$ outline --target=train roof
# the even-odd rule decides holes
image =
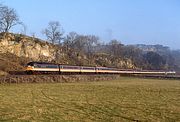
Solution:
[[[26,64],[50,64],[59,65],[55,63],[42,62],[30,62]]]

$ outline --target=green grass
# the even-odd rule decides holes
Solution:
[[[149,79],[127,78],[122,78],[115,81],[89,82],[72,83],[36,84],[10,84],[0,85],[0,121],[39,121],[48,121],[58,121],[62,122],[81,121],[92,122],[96,121],[103,122],[111,122],[142,121],[154,121],[152,122],[162,121],[173,122],[180,121],[180,81],[174,80],[161,80]]]

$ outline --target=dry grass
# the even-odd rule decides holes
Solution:
[[[20,84],[0,85],[0,121],[88,121],[101,121],[109,122],[114,121],[120,122],[133,121],[152,121],[156,122],[159,121],[169,121],[171,122],[176,121],[180,121],[180,81],[172,80],[155,80],[149,79],[127,78],[121,78],[121,79],[114,81],[90,82],[82,83],[76,83],[34,84]]]

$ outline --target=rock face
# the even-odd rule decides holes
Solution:
[[[162,52],[167,53],[170,51],[170,48],[166,46],[160,45],[150,45],[140,44],[136,44],[138,45],[133,45],[136,47],[144,51],[145,52],[151,52],[149,51],[153,52],[164,53]]]
[[[20,35],[16,34],[16,35],[8,33],[9,34],[1,34],[0,39],[0,52],[3,53],[12,53],[20,57],[22,57],[21,56],[30,58],[35,61],[38,61],[42,59],[44,60],[51,61],[55,59],[56,52],[56,48],[53,45],[46,42],[41,41],[38,39],[30,37]]]

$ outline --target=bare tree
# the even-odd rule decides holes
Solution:
[[[66,49],[67,52],[70,48],[73,48],[74,42],[77,38],[79,35],[75,32],[70,32],[64,39],[63,45]]]
[[[99,41],[99,37],[93,35],[89,35],[88,37],[87,35],[87,39],[85,44],[86,50],[87,53],[89,58],[90,58],[90,56],[94,51],[94,49],[97,45]]]
[[[19,18],[16,12],[13,8],[10,8],[7,6],[0,5],[0,31],[3,32],[9,32],[10,29],[15,26],[19,24],[22,24],[22,22],[20,22]]]
[[[122,53],[122,50],[123,44],[120,44],[122,43],[117,40],[111,40],[108,45],[109,45],[109,52],[113,55],[117,57],[121,57]]]
[[[57,21],[52,21],[50,22],[49,22],[48,26],[44,31],[43,29],[43,34],[45,34],[45,37],[46,35],[48,41],[52,42],[53,44],[57,43],[61,44],[61,40],[64,38],[62,37],[64,33],[63,29],[61,27],[60,23]]]

